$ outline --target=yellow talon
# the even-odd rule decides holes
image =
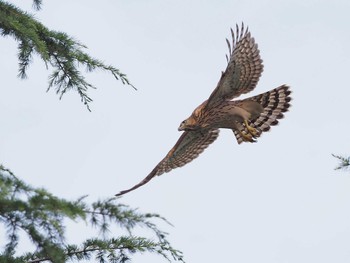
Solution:
[[[254,128],[249,125],[247,121],[248,120],[244,120],[244,122],[245,126],[250,134],[255,138],[258,136],[258,131]]]
[[[248,133],[243,133],[245,132],[240,131],[240,135],[241,135],[244,141],[255,142],[254,137],[253,138],[252,134]]]

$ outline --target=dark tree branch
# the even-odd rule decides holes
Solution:
[[[73,38],[62,32],[50,30],[38,21],[32,16],[25,12],[10,4],[0,0],[0,35],[13,37],[19,43],[18,48],[19,71],[18,76],[25,79],[27,76],[26,72],[33,59],[33,54],[37,55],[44,61],[46,65],[52,67],[52,72],[49,78],[49,85],[48,90],[55,88],[61,99],[64,94],[69,90],[76,90],[80,96],[83,103],[89,108],[89,104],[93,100],[86,94],[90,89],[95,87],[87,81],[80,71],[80,66],[84,66],[89,72],[99,69],[111,73],[115,79],[119,80],[124,84],[135,88],[120,70],[110,65],[107,65],[100,61],[91,57],[83,51],[86,47]],[[41,0],[34,0],[33,5],[36,9],[40,9],[42,2]]]
[[[350,157],[346,157],[348,158],[338,155],[332,154],[332,156],[336,158],[337,160],[338,158],[339,163],[337,167],[336,166],[335,170],[345,170],[349,168],[350,166]]]

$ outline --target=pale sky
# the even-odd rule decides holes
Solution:
[[[264,71],[257,88],[249,95],[257,95],[283,84],[289,84],[293,92],[292,107],[278,126],[262,136],[257,143],[238,145],[231,131],[222,130],[218,139],[196,160],[184,167],[163,175],[141,188],[122,197],[119,201],[143,211],[159,213],[173,223],[175,227],[159,226],[170,233],[171,245],[184,252],[185,262],[302,263],[350,262],[350,173],[333,171],[337,163],[331,153],[350,155],[350,135],[349,108],[350,90],[347,78],[350,67],[350,1],[289,0],[285,1],[198,1],[171,0],[130,1],[44,1],[43,10],[36,13],[31,8],[31,2],[11,1],[28,11],[50,28],[66,32],[88,46],[91,55],[117,67],[127,75],[138,91],[115,81],[111,75],[103,72],[89,73],[86,78],[99,88],[89,93],[95,101],[91,104],[92,112],[88,112],[75,92],[68,92],[60,102],[54,90],[46,93],[48,72],[40,58],[35,57],[27,80],[17,79],[18,67],[16,43],[12,38],[0,38],[1,61],[0,114],[0,161],[20,178],[34,186],[44,187],[59,197],[74,199],[88,193],[90,200],[110,197],[142,180],[174,145],[180,134],[177,130],[179,123],[190,115],[194,108],[210,95],[226,65],[225,55],[227,51],[225,38],[230,36],[230,28],[243,21],[249,28],[259,46],[264,64]],[[166,262],[163,258],[146,254],[134,257],[133,262]],[[71,242],[86,238],[74,227],[68,236]],[[112,229],[119,236],[118,230]]]

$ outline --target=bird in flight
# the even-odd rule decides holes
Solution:
[[[249,92],[255,88],[263,70],[262,60],[260,57],[258,46],[248,30],[244,28],[243,22],[241,28],[236,24],[236,33],[231,28],[232,42],[226,39],[230,55],[226,55],[227,63],[227,68],[222,74],[217,86],[207,100],[197,107],[189,117],[181,123],[178,129],[180,131],[184,131],[174,146],[165,157],[151,172],[147,177],[130,189],[119,192],[116,197],[134,190],[147,183],[153,178],[176,168],[181,167],[195,159],[212,143],[218,138],[220,128],[231,129],[236,137],[238,144],[245,142],[256,142],[256,139],[264,132],[268,131],[270,127],[278,124],[278,120],[284,117],[283,113],[289,110],[291,98],[290,96],[291,92],[287,85],[283,85],[259,95],[240,100],[232,100],[232,99]]]

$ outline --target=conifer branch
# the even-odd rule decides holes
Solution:
[[[5,226],[7,233],[7,241],[4,252],[0,254],[0,263],[5,257],[7,262],[32,263],[47,261],[54,262],[61,262],[88,259],[93,256],[101,262],[126,262],[132,254],[139,252],[157,253],[169,260],[183,261],[182,253],[172,247],[167,239],[168,234],[157,227],[153,220],[158,219],[167,222],[164,218],[156,214],[147,213],[143,214],[123,204],[117,203],[118,199],[114,197],[109,199],[95,202],[91,204],[84,202],[86,196],[70,201],[56,197],[44,189],[31,187],[19,179],[8,169],[0,164],[0,222]],[[81,245],[67,245],[65,239],[64,218],[75,220],[81,220],[89,223],[91,227],[96,227],[103,235],[104,239],[88,239]],[[13,256],[18,246],[20,231],[25,233],[37,248],[35,252],[30,252],[25,255],[18,257]],[[148,229],[157,237],[157,242],[147,238],[134,236],[133,232],[136,227],[142,227]],[[117,226],[128,231],[131,236],[107,239],[107,232]]]
[[[94,255],[96,259],[101,262],[125,262],[129,260],[131,255],[138,252],[141,253],[147,252],[152,253],[156,253],[162,256],[170,262],[172,261],[168,254],[169,253],[175,261],[183,261],[182,256],[180,252],[165,244],[154,242],[148,239],[144,238],[129,236],[131,237],[122,237],[115,239],[104,240],[96,239],[91,239],[84,242],[81,246],[71,245],[67,246],[65,250],[65,262],[68,261],[90,260]],[[36,259],[29,259],[28,263],[36,263],[48,261],[52,261],[51,257],[40,257],[40,254],[30,255],[30,257]],[[30,258],[28,254],[26,258]]]
[[[42,1],[43,0],[33,0],[33,8],[37,10],[38,11],[41,9]]]
[[[27,78],[27,69],[32,62],[33,55],[36,54],[44,61],[47,66],[51,66],[52,72],[49,77],[49,83],[48,90],[54,88],[61,98],[68,90],[76,90],[80,96],[82,102],[89,108],[89,104],[92,100],[87,93],[91,88],[95,88],[93,85],[86,81],[79,69],[82,65],[89,72],[99,69],[111,73],[115,79],[120,80],[123,84],[128,85],[136,89],[129,81],[126,75],[116,68],[110,65],[105,64],[99,60],[93,58],[83,51],[87,47],[82,44],[65,33],[48,29],[41,23],[32,16],[12,5],[4,2],[0,0],[0,34],[3,36],[8,36],[12,37],[19,42],[18,49],[19,71],[18,76],[21,78]],[[33,5],[38,11],[41,8],[42,0],[34,0]]]
[[[336,166],[335,170],[345,170],[349,168],[350,166],[350,157],[346,157],[348,158],[338,155],[332,154],[332,156],[336,158],[337,160],[338,158],[339,163],[337,167]]]

